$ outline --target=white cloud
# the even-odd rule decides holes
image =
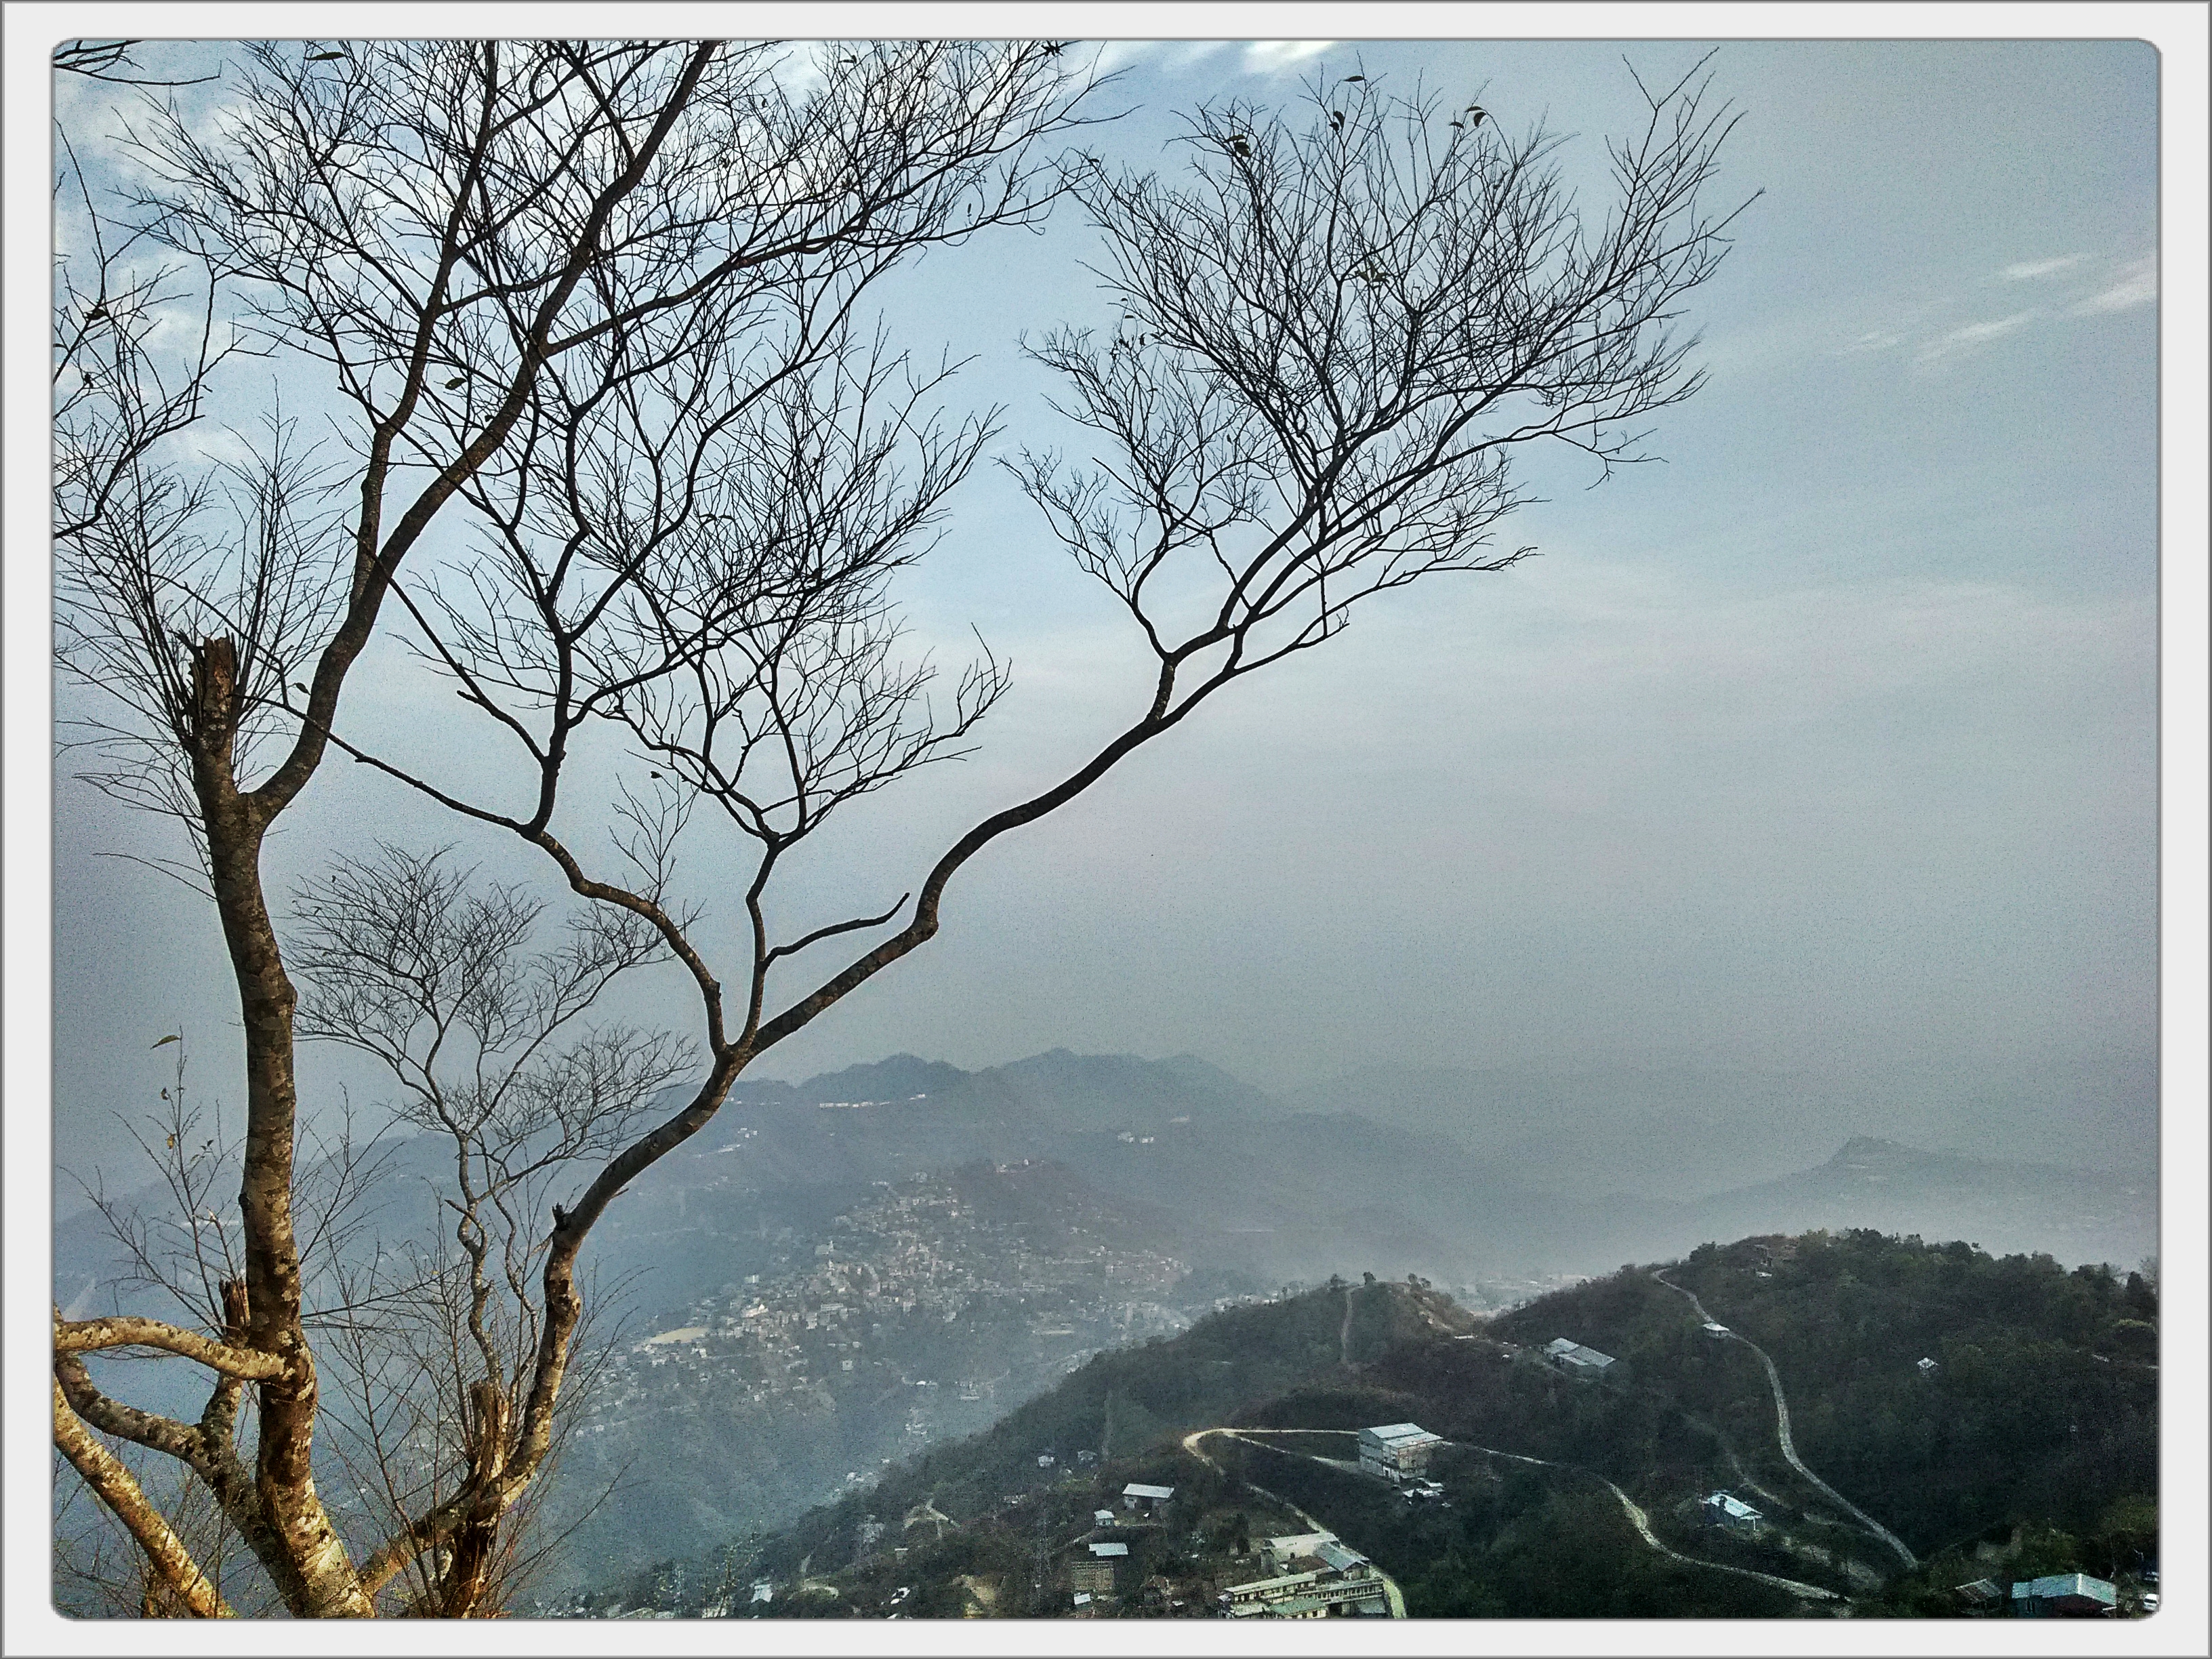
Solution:
[[[2057,273],[2080,263],[2084,256],[2077,254],[2043,259],[2016,263],[2002,269],[1998,274],[2002,280],[2012,282],[2036,279]]]
[[[2073,315],[2091,315],[2113,313],[2154,302],[2158,299],[2158,276],[2155,258],[2144,258],[2124,267],[2108,286],[2074,307]]]
[[[1096,67],[1102,72],[1141,65],[1152,65],[1167,73],[1182,73],[1216,58],[1231,48],[1242,46],[1236,63],[1239,72],[1267,76],[1296,67],[1320,55],[1336,43],[1331,40],[1286,40],[1237,41],[1212,40],[1109,40],[1101,45]]]
[[[1915,362],[1924,365],[1970,350],[2018,331],[2041,314],[2031,309],[2001,318],[1978,322],[1951,330],[1921,347]]]
[[[1335,43],[1332,40],[1263,40],[1246,43],[1243,53],[1243,67],[1248,72],[1270,74],[1291,68],[1321,54]]]

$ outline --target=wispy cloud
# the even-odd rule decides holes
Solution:
[[[2015,332],[2027,325],[2042,313],[2032,308],[2002,318],[1980,321],[1954,329],[1923,344],[1916,356],[1916,362],[1923,366],[1978,347]]]
[[[1904,343],[1905,337],[1899,333],[1885,330],[1874,330],[1864,333],[1849,343],[1836,349],[1831,355],[1850,355],[1890,349]]]
[[[1827,347],[1827,356],[1839,357],[1903,350],[1915,370],[1929,370],[2031,329],[2063,326],[2075,320],[2116,313],[2154,302],[2158,297],[2156,257],[2110,258],[2075,253],[2014,262],[1981,277],[1981,283],[2046,283],[2053,289],[2046,303],[1963,322],[1957,319],[1970,306],[1986,305],[1962,291],[1898,307],[1887,317],[1861,318],[1862,333]]]
[[[1248,72],[1271,74],[1290,69],[1316,57],[1335,43],[1332,40],[1264,40],[1246,43],[1243,52],[1243,66]]]
[[[2001,279],[2008,282],[2033,280],[2054,275],[2081,263],[2085,255],[2073,254],[2059,257],[2017,263],[2005,267],[1997,274]]]
[[[1301,65],[1334,46],[1334,40],[1261,40],[1240,42],[1216,40],[1112,40],[1102,44],[1097,66],[1105,71],[1147,64],[1169,72],[1180,74],[1236,47],[1236,69],[1245,74],[1272,75]]]
[[[2154,302],[2158,299],[2158,276],[2155,258],[2148,257],[2124,266],[2109,285],[2075,305],[2071,314],[2081,316],[2113,313]]]

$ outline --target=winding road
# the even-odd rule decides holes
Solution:
[[[1794,1447],[1787,1402],[1777,1369],[1769,1356],[1759,1346],[1733,1330],[1726,1330],[1727,1339],[1742,1344],[1756,1355],[1765,1369],[1777,1410],[1778,1444],[1785,1459],[1808,1482],[1856,1518],[1875,1537],[1894,1550],[1907,1568],[1917,1567],[1918,1559],[1902,1540],[1824,1481],[1801,1461]],[[1695,1294],[1664,1278],[1662,1270],[1654,1270],[1650,1277],[1689,1301],[1702,1322],[1718,1326]]]
[[[1650,1547],[1671,1559],[1692,1565],[1747,1577],[1784,1589],[1802,1599],[1834,1601],[1844,1599],[1832,1590],[1757,1571],[1683,1555],[1662,1543],[1650,1528],[1647,1514],[1619,1486],[1603,1476],[1579,1466],[1553,1462],[1461,1441],[1447,1443],[1536,1466],[1586,1474],[1605,1485],[1614,1494],[1634,1528]]]
[[[1634,1528],[1648,1546],[1662,1555],[1690,1565],[1743,1576],[1780,1588],[1802,1599],[1832,1601],[1844,1599],[1830,1589],[1752,1570],[1682,1555],[1661,1542],[1650,1528],[1647,1514],[1616,1484],[1590,1470],[1466,1443],[1447,1441],[1443,1443],[1536,1466],[1584,1474],[1601,1482],[1614,1494]],[[1183,1449],[1210,1468],[1218,1468],[1200,1448],[1199,1442],[1217,1434],[1285,1455],[1302,1456],[1332,1468],[1357,1471],[1357,1463],[1290,1450],[1232,1429],[1217,1427],[1197,1431],[1184,1437]],[[1315,1517],[1261,1486],[1251,1487],[1285,1506],[1316,1530],[1327,1530]],[[1405,1618],[1402,1599],[1395,1583],[1387,1578],[1394,1617]],[[1267,1434],[1343,1434],[1350,1431],[1333,1430],[1265,1430]]]

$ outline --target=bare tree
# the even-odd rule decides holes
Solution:
[[[156,77],[140,75],[133,49],[144,45],[143,40],[133,39],[80,40],[63,43],[56,48],[52,60],[55,71],[122,85],[171,87],[202,83],[214,76]]]
[[[374,860],[344,860],[298,890],[291,960],[308,988],[298,1014],[301,1036],[337,1042],[375,1058],[400,1090],[399,1120],[447,1147],[453,1170],[436,1188],[442,1224],[428,1250],[416,1243],[339,1274],[349,1396],[343,1416],[356,1485],[384,1498],[394,1538],[362,1571],[373,1581],[391,1564],[415,1572],[415,1606],[453,1616],[500,1601],[486,1595],[520,1535],[507,1514],[471,1506],[470,1497],[497,1484],[515,1447],[515,1401],[527,1383],[544,1324],[532,1272],[549,1192],[577,1162],[599,1160],[620,1147],[653,1098],[693,1066],[687,1044],[665,1035],[580,1022],[615,976],[659,954],[659,939],[635,917],[596,906],[577,916],[562,947],[525,956],[541,907],[513,888],[476,886],[441,853],[421,858],[387,846]],[[410,1547],[417,1534],[440,1540],[428,1555]],[[561,1437],[558,1427],[540,1456],[550,1466]]]
[[[906,659],[889,592],[996,430],[996,414],[949,426],[931,412],[949,368],[921,369],[857,323],[859,295],[904,252],[985,224],[1028,218],[1061,181],[1029,169],[1028,145],[1068,120],[1049,47],[910,47],[825,54],[822,90],[796,101],[746,55],[702,48],[474,46],[334,52],[335,71],[268,49],[237,145],[219,150],[172,124],[146,146],[173,185],[146,208],[205,241],[256,295],[267,338],[323,362],[358,410],[360,514],[344,537],[345,599],[308,676],[252,704],[229,635],[196,641],[159,737],[184,754],[246,1017],[246,1288],[235,1333],[58,1328],[58,1346],[160,1346],[259,1389],[255,1495],[277,1582],[295,1613],[362,1614],[404,1566],[429,1557],[441,1610],[466,1612],[471,1539],[487,1539],[545,1465],[577,1350],[580,1257],[592,1226],[630,1181],[708,1122],[752,1061],[934,936],[952,877],[992,842],[1061,807],[1232,684],[1340,632],[1354,604],[1438,572],[1498,570],[1529,550],[1496,547],[1494,529],[1528,498],[1510,473],[1517,448],[1549,441],[1615,465],[1638,458],[1636,422],[1695,391],[1679,312],[1722,258],[1728,218],[1703,202],[1731,120],[1695,79],[1646,95],[1641,132],[1613,150],[1615,200],[1601,224],[1581,220],[1540,131],[1509,139],[1489,112],[1314,85],[1303,117],[1234,104],[1193,118],[1183,183],[1088,162],[1073,171],[1124,320],[1112,339],[1062,329],[1034,348],[1097,447],[1087,465],[1025,451],[1014,467],[1054,533],[1127,611],[1156,659],[1133,716],[1068,774],[969,828],[899,896],[869,891],[812,927],[779,926],[772,890],[798,848],[844,805],[963,749],[1006,682],[988,650],[937,702],[929,665]],[[357,1569],[314,1499],[307,1461],[317,1400],[289,1217],[294,1038],[311,1027],[378,1054],[454,1145],[468,1190],[488,1195],[530,1157],[479,1092],[450,1091],[415,1044],[441,1028],[514,1053],[507,1021],[395,988],[329,1003],[302,1026],[258,881],[261,838],[332,747],[544,854],[606,929],[596,951],[665,951],[696,992],[701,1079],[674,1113],[629,1136],[532,1232],[456,1234],[471,1310],[526,1237],[535,1285],[492,1340],[453,1340],[484,1389],[468,1462]],[[522,760],[526,783],[505,799],[481,767],[438,774],[384,732],[346,728],[337,696],[392,596],[408,641]],[[750,867],[708,881],[741,896],[750,939],[731,964],[710,962],[678,857],[701,809],[751,849]],[[570,785],[585,745],[611,738],[630,750],[609,861],[567,825],[608,823]],[[481,535],[480,551],[441,566],[402,562],[434,516],[457,500]],[[282,735],[282,758],[252,788],[237,780],[232,739],[250,702]],[[805,951],[874,933],[835,971],[782,988]],[[313,933],[338,985],[367,923]],[[495,938],[518,912],[497,896],[459,924]],[[502,992],[528,1032],[561,999]],[[386,525],[386,496],[403,476],[422,482]],[[367,884],[357,915],[404,901]],[[530,1133],[567,1145],[558,1111]]]
[[[1550,439],[1614,466],[1637,459],[1635,421],[1696,390],[1675,321],[1682,299],[1717,268],[1727,220],[1700,205],[1730,118],[1690,82],[1650,95],[1644,132],[1613,152],[1620,201],[1603,225],[1584,226],[1547,161],[1552,140],[1442,122],[1432,100],[1390,101],[1373,82],[1335,108],[1316,86],[1304,129],[1247,106],[1201,113],[1190,131],[1194,183],[1093,170],[1075,186],[1105,239],[1104,280],[1125,313],[1115,338],[1061,331],[1034,352],[1066,380],[1069,413],[1099,436],[1102,454],[1088,470],[1024,453],[1016,471],[1074,557],[1125,605],[1158,660],[1140,713],[1065,778],[975,824],[887,909],[780,932],[769,920],[773,879],[836,809],[960,748],[1005,682],[988,654],[933,708],[928,668],[902,662],[884,581],[923,551],[941,501],[981,453],[991,419],[951,432],[913,412],[933,380],[836,329],[758,398],[731,399],[745,343],[711,331],[674,343],[620,329],[538,380],[514,469],[469,486],[499,556],[407,601],[425,654],[524,756],[533,784],[510,809],[341,736],[347,750],[464,815],[542,849],[579,896],[648,922],[696,984],[707,1074],[684,1108],[612,1156],[574,1203],[554,1209],[544,1270],[547,1328],[538,1376],[557,1376],[570,1275],[591,1226],[629,1181],[708,1122],[750,1062],[934,934],[951,876],[990,842],[1061,806],[1233,682],[1340,633],[1354,603],[1437,572],[1498,570],[1529,550],[1492,546],[1493,527],[1523,502],[1508,464],[1516,447]],[[742,891],[751,947],[726,976],[702,950],[677,885],[676,843],[702,806],[754,845]],[[627,866],[599,867],[554,827],[579,733],[611,725],[645,770],[616,804]],[[808,946],[890,927],[889,936],[775,1006],[771,976]]]
[[[122,136],[149,184],[106,216],[180,258],[205,258],[211,283],[238,297],[245,339],[289,364],[319,364],[343,410],[328,473],[283,439],[246,470],[240,533],[207,532],[214,477],[169,441],[202,413],[213,352],[161,383],[144,335],[115,329],[93,393],[61,372],[64,461],[58,517],[64,664],[115,702],[94,781],[133,803],[175,810],[192,830],[240,996],[246,1118],[239,1198],[240,1268],[217,1321],[56,1321],[56,1441],[191,1613],[228,1609],[132,1474],[92,1431],[179,1459],[204,1483],[295,1614],[367,1616],[400,1569],[512,1508],[546,1460],[580,1307],[564,1269],[526,1405],[459,1506],[441,1502],[359,1565],[313,1478],[319,1389],[297,1220],[296,1002],[261,875],[267,835],[321,768],[348,677],[373,639],[401,570],[458,496],[501,474],[547,370],[609,337],[746,327],[768,344],[754,379],[776,383],[779,340],[800,359],[863,289],[915,250],[1039,216],[1060,186],[1039,144],[1072,125],[1082,87],[1038,44],[926,43],[816,53],[811,69],[768,45],[456,41],[256,45],[219,125],[196,129],[171,102]],[[198,1424],[137,1410],[105,1395],[79,1356],[129,1346],[187,1358],[217,1378]],[[256,1404],[250,1468],[236,1438],[236,1401],[251,1388]],[[63,309],[94,323],[101,301],[79,306],[64,276]],[[325,483],[346,501],[342,516],[320,514]],[[57,352],[63,367],[88,360],[82,341]],[[99,54],[63,68],[114,67]]]

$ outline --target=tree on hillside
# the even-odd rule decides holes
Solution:
[[[226,935],[244,1019],[247,1124],[240,1206],[242,1267],[210,1328],[57,1318],[56,1439],[191,1613],[226,1609],[163,1516],[94,1431],[184,1461],[207,1486],[297,1615],[367,1615],[405,1568],[423,1575],[415,1602],[459,1615],[483,1607],[473,1566],[545,1463],[583,1310],[578,1263],[593,1224],[637,1176],[708,1122],[752,1061],[935,935],[952,877],[995,840],[1063,806],[1234,684],[1340,633],[1355,603],[1443,571],[1497,571],[1527,554],[1493,538],[1526,497],[1510,465],[1522,445],[1561,442],[1612,465],[1638,459],[1638,420],[1696,390],[1680,311],[1723,257],[1727,219],[1703,204],[1730,119],[1696,80],[1646,94],[1637,133],[1612,151],[1617,199],[1601,222],[1580,216],[1541,131],[1453,120],[1435,98],[1315,83],[1302,110],[1224,104],[1189,120],[1176,179],[1039,150],[1078,120],[1059,46],[933,44],[823,50],[805,92],[759,47],[482,42],[262,47],[218,131],[168,115],[139,136],[136,224],[237,297],[252,349],[323,377],[351,416],[340,459],[306,451],[280,420],[258,458],[223,473],[117,437],[105,378],[64,432],[64,659],[118,700],[94,781],[184,819]],[[1084,462],[1024,448],[1011,465],[1055,537],[1128,616],[1154,658],[1132,716],[1076,767],[957,836],[907,891],[856,871],[850,913],[789,926],[778,880],[837,809],[965,748],[1007,680],[988,649],[936,700],[930,666],[905,658],[890,581],[920,556],[999,422],[938,415],[950,370],[920,368],[856,309],[878,277],[927,246],[1032,219],[1064,192],[1090,214],[1116,330],[1059,329],[1031,348],[1094,448]],[[515,1199],[516,1230],[460,1239],[467,1292],[525,1265],[508,1329],[468,1346],[467,1456],[452,1480],[365,1555],[337,1529],[313,1483],[319,1346],[306,1319],[295,1212],[295,1040],[314,1033],[376,1052],[457,1151],[471,1193]],[[654,954],[690,982],[701,1080],[662,1121],[629,1123],[671,1050],[625,1033],[583,1087],[595,1129],[579,1139],[550,1098],[518,1139],[496,1103],[444,1097],[418,1047],[443,1022],[477,1020],[470,1042],[569,1024],[559,990],[465,1017],[378,967],[379,921],[483,907],[486,982],[501,984],[500,896],[471,901],[424,857],[347,864],[281,938],[261,873],[265,837],[333,751],[543,855],[580,905],[576,991]],[[341,708],[349,673],[387,634],[456,693],[483,734],[433,756]],[[221,1411],[192,1425],[133,1411],[99,1389],[80,1356],[125,1345],[164,1351],[213,1371],[220,1399],[255,1390],[251,1469]],[[741,896],[748,946],[717,963],[699,929],[700,887]],[[597,1164],[586,1181],[510,1182],[548,1139]],[[577,773],[609,763],[620,769],[611,803]],[[817,946],[850,954],[787,988]],[[302,1004],[291,970],[305,965],[325,1000]],[[203,529],[227,498],[236,529]]]

